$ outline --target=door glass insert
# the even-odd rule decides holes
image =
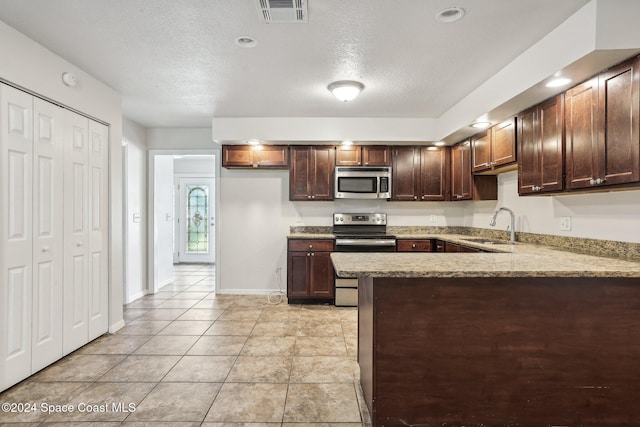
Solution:
[[[186,253],[207,253],[209,249],[208,232],[208,186],[187,185],[186,189],[187,199],[187,238]]]

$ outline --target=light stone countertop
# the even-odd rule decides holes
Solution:
[[[331,257],[336,273],[339,277],[350,278],[361,276],[376,277],[623,277],[640,278],[640,263],[636,262],[574,253],[555,249],[544,246],[521,243],[509,244],[487,245],[466,240],[475,236],[447,234],[413,234],[409,235],[397,235],[398,238],[439,239],[494,252],[492,253],[332,253]]]

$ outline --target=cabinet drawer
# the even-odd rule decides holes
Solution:
[[[397,252],[432,252],[432,240],[397,240]]]
[[[288,249],[291,251],[327,251],[331,252],[334,248],[334,240],[310,239],[291,239],[288,243]]]

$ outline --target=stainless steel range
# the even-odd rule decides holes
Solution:
[[[333,232],[336,237],[335,252],[396,252],[396,237],[386,233],[387,215],[383,213],[371,213],[367,214],[357,213],[346,214],[337,212],[333,216]],[[357,279],[351,279],[335,278],[335,306],[357,306],[357,289],[358,283]]]

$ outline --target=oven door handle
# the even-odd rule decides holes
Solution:
[[[396,246],[396,240],[392,239],[336,239],[336,246],[370,246],[374,247],[387,246]]]

